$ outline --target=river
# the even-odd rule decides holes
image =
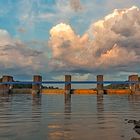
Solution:
[[[134,126],[132,123],[128,123],[128,120],[140,120],[140,96],[118,95],[104,95],[104,97],[100,96],[92,95],[72,95],[66,98],[64,95],[43,95],[40,97],[33,97],[28,94],[18,94],[10,96],[0,96],[0,140],[105,140],[131,140],[140,139],[140,135],[133,130]]]

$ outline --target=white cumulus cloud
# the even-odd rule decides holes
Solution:
[[[116,68],[121,70],[123,68],[129,71],[137,71],[138,69],[137,65],[139,65],[140,59],[140,9],[135,6],[127,9],[115,9],[112,14],[110,14],[103,18],[103,19],[96,22],[91,25],[90,26],[87,32],[86,32],[81,36],[75,33],[75,32],[69,24],[61,23],[55,26],[50,30],[50,34],[49,45],[52,51],[52,59],[50,64],[57,70],[72,71],[94,71],[92,70],[99,71],[112,69],[115,70]]]

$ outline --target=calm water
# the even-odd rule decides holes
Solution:
[[[30,95],[15,95],[7,97],[0,97],[0,140],[104,140],[130,140],[134,138],[140,138],[140,135],[133,130],[134,126],[133,124],[128,124],[124,119],[131,119],[140,120],[140,97],[126,96],[105,95],[104,98],[93,95],[72,95],[71,98],[66,98],[62,95],[44,95],[40,98],[34,98]]]

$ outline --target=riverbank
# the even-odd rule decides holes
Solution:
[[[140,94],[140,91],[136,91],[135,93],[133,92],[129,89],[106,89],[102,91],[104,92],[102,93],[110,95],[113,94],[117,95],[118,94],[123,94],[121,95],[128,94]],[[94,89],[72,89],[71,92],[71,94],[88,94],[86,95],[91,94],[97,94],[98,90]],[[63,89],[42,89],[41,93],[44,94],[65,94],[65,90]],[[32,89],[28,88],[20,88],[18,89],[13,89],[12,92],[14,94],[32,94]],[[8,90],[1,89],[0,92],[0,94],[3,94],[8,93]]]

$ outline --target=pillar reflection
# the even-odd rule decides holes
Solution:
[[[64,109],[65,119],[70,119],[71,111],[71,94],[65,94],[64,97],[65,95],[64,100],[64,105],[65,105]]]
[[[32,106],[36,106],[41,105],[41,95],[37,95],[39,94],[32,96]]]
[[[104,110],[103,95],[97,95],[97,111],[98,113],[102,113]]]
[[[71,124],[72,126],[71,117],[71,94],[65,94],[64,105],[65,103],[64,112],[64,138],[63,136],[64,140],[66,140],[71,138]]]

